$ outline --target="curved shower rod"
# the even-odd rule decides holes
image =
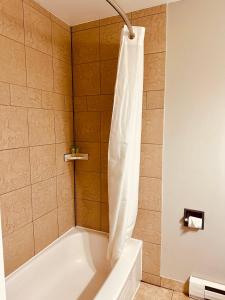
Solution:
[[[130,39],[134,39],[135,35],[134,31],[129,19],[125,13],[117,3],[116,3],[112,0],[106,0],[119,14],[122,18],[126,24],[128,28],[129,32],[129,37]]]

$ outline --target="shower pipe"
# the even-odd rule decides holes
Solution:
[[[129,32],[129,37],[130,39],[134,39],[135,37],[135,35],[131,24],[129,19],[125,13],[117,3],[116,3],[112,0],[106,0],[119,14],[122,18],[126,24],[128,28]]]

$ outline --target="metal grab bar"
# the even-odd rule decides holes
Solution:
[[[119,5],[112,0],[106,0],[119,14],[122,18],[126,24],[128,28],[129,32],[129,37],[130,39],[134,39],[135,38],[135,34],[133,30],[133,28],[131,24],[129,19],[125,13],[120,7]]]

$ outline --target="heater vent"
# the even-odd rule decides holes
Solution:
[[[201,300],[203,299],[208,300],[225,300],[225,285],[220,284],[200,279],[195,277],[191,277],[190,280],[189,294],[191,298]]]

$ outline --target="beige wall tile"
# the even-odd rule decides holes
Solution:
[[[108,203],[101,203],[101,231],[108,232],[109,232],[109,212]]]
[[[5,37],[1,36],[0,37],[0,67],[1,65],[0,72],[0,81],[22,85],[26,85],[26,77],[25,56],[25,50],[24,45],[23,45]]]
[[[94,63],[90,63],[78,65],[77,64],[74,68],[74,82],[75,95],[77,96],[92,95],[99,95],[100,93],[100,69],[99,62],[92,62]]]
[[[134,299],[135,300],[171,300],[172,298],[172,291],[167,290],[162,288],[144,283],[141,283],[140,287]]]
[[[43,145],[48,144],[52,144],[55,142],[55,138],[54,117],[54,112],[49,110],[37,109],[29,109],[28,115],[29,133],[29,142],[30,146]]]
[[[153,244],[146,242],[144,242],[143,247],[143,271],[155,275],[160,275],[160,254],[161,248],[160,250],[160,245]]]
[[[100,27],[100,56],[101,60],[105,60],[110,59],[117,58],[119,53],[120,41],[121,31],[124,25],[123,21],[122,23],[111,24],[109,25]]]
[[[150,210],[159,211],[161,211],[161,201],[162,185],[161,180],[156,178],[140,177],[139,194],[139,208]]]
[[[187,293],[188,291],[188,282],[183,283],[181,282],[176,281],[168,278],[161,277],[161,286],[168,289],[174,290],[174,291]]]
[[[108,202],[108,173],[101,173],[101,202],[109,203]]]
[[[72,112],[56,111],[55,112],[55,124],[56,142],[58,143],[67,142],[71,144],[74,138],[73,135],[73,126],[74,128],[73,119],[73,114]]]
[[[144,89],[145,91],[150,90],[160,90],[164,89],[165,81],[165,53],[157,53],[155,54],[149,54],[145,55],[144,70]]]
[[[147,94],[147,109],[151,109],[162,108],[164,107],[164,91],[148,91]]]
[[[79,97],[74,97],[74,110],[75,112],[82,111],[87,111],[87,101],[86,96],[83,96]]]
[[[52,31],[53,51],[53,56],[59,59],[61,59],[69,63],[71,63],[71,41],[70,32],[61,26],[54,22],[52,24]]]
[[[64,101],[65,105],[64,103],[65,107],[65,110],[68,111],[73,111],[73,98],[70,94],[69,96],[65,96]]]
[[[108,143],[101,143],[101,172],[107,172],[108,170]]]
[[[108,112],[102,112],[101,115],[101,142],[105,142],[108,143],[109,139],[110,130],[111,124],[111,120],[112,112],[110,111],[106,111]]]
[[[72,28],[72,32],[75,32],[88,29],[91,28],[98,27],[100,23],[99,20],[94,20],[96,21],[93,21],[77,25],[73,26]]]
[[[31,194],[31,190],[30,186],[23,188],[0,196],[0,203],[2,218],[2,224],[3,236],[7,235],[32,222],[32,215]]]
[[[76,216],[77,225],[93,229],[98,230],[100,230],[100,202],[99,202],[84,200],[77,199],[77,203]]]
[[[132,12],[132,19],[140,18],[142,17],[149,16],[154,14],[165,13],[166,11],[166,5],[161,5],[153,7],[152,7],[136,11]]]
[[[52,55],[52,40],[51,21],[48,17],[39,12],[39,11],[24,3],[24,16],[25,38],[25,45],[34,48],[43,52],[47,54]]]
[[[70,26],[60,19],[54,15],[53,14],[49,14],[51,15],[51,20],[60,26],[64,29],[68,31],[69,32],[71,32],[71,26]]]
[[[92,62],[99,60],[99,28],[92,28],[86,30],[80,31],[73,33],[72,37],[73,39],[73,55],[74,63],[77,64]]]
[[[160,244],[161,240],[161,221],[160,212],[149,211],[147,210],[139,209],[135,228],[134,232],[134,236],[135,238],[143,240],[147,242],[156,244]]]
[[[172,300],[185,300],[192,299],[187,296],[183,294],[178,292],[174,292],[173,295]]]
[[[51,212],[41,217],[35,221],[34,222],[34,229],[35,249],[35,253],[37,253],[46,247],[56,239],[57,239],[58,235],[58,230],[57,213],[57,209],[56,209]]]
[[[24,38],[23,17],[23,9],[22,0],[8,0],[4,1],[1,1],[0,6],[0,34],[4,35],[19,42],[23,43],[24,42]]]
[[[64,110],[65,108],[65,96],[61,94],[56,93],[47,91],[42,91],[42,104],[43,108],[47,109]]]
[[[88,161],[79,161],[76,162],[76,170],[79,171],[85,171],[96,172],[100,172],[100,143],[94,143],[80,142],[76,142],[76,146],[80,147],[79,148],[80,153],[87,153],[88,155]]]
[[[162,144],[163,142],[163,121],[164,113],[163,109],[156,109],[152,110],[145,110],[143,111],[142,124],[142,143]]]
[[[74,200],[70,200],[67,204],[58,208],[58,221],[59,231],[59,235],[61,235],[67,231],[72,227],[75,225],[75,221],[74,204]]]
[[[110,94],[114,93],[114,89],[116,80],[117,66],[117,60],[109,60],[107,61],[102,61],[101,64],[101,93],[104,94]]]
[[[30,149],[30,154],[31,174],[31,182],[34,183],[50,178],[55,176],[56,172],[56,162],[55,149],[55,145],[46,145],[42,146],[38,146],[32,147]]]
[[[16,189],[18,189],[30,184],[30,176],[29,153],[29,148],[21,148],[17,149],[0,151],[0,164],[1,168],[0,177],[0,194],[6,193]]]
[[[72,73],[71,66],[70,64],[60,60],[53,58],[53,62],[54,78],[54,91],[66,95],[72,95]]]
[[[25,3],[36,9],[38,11],[44,15],[50,18],[51,16],[51,14],[37,3],[36,1],[32,0],[23,0],[24,2]]]
[[[162,146],[160,145],[146,144],[142,144],[141,151],[141,176],[159,178],[161,178],[162,174]]]
[[[11,99],[11,104],[15,106],[41,108],[42,103],[42,99],[41,90],[30,88],[25,87],[16,85],[10,85]]]
[[[90,111],[112,111],[113,105],[113,95],[98,95],[96,96],[87,96],[87,110]]]
[[[49,91],[52,91],[53,87],[53,72],[52,61],[52,57],[39,51],[26,47],[26,54],[27,76],[27,85],[30,87],[37,88]]]
[[[1,131],[0,140],[0,150],[14,148],[24,147],[28,146],[28,135],[27,114],[27,110],[23,108],[20,108],[5,106],[0,105],[0,133]]]
[[[94,142],[99,142],[100,140],[100,113],[98,112],[79,112],[75,113],[75,133],[76,139],[77,141]]]
[[[147,108],[147,92],[143,92],[143,97],[142,110],[148,109]]]
[[[65,162],[64,158],[64,154],[72,152],[71,151],[71,145],[66,143],[58,143],[60,144],[56,144],[56,169],[57,175],[67,172],[75,170],[74,169],[74,163],[72,162]]]
[[[100,175],[99,173],[89,172],[76,172],[76,199],[84,199],[94,201],[100,201]]]
[[[6,83],[0,82],[0,104],[5,105],[10,105],[10,87],[8,83]]]
[[[4,255],[5,271],[6,275],[7,275],[16,269],[28,260],[34,255],[34,247],[33,228],[33,224],[31,223],[23,227],[17,231],[9,235],[3,239],[4,249]]]
[[[156,286],[160,286],[161,282],[161,280],[159,276],[154,275],[144,272],[142,274],[142,281]]]
[[[69,172],[69,173],[62,174],[57,176],[57,200],[58,206],[62,206],[66,204],[70,201],[74,199],[74,174],[73,172]]]
[[[150,16],[139,18],[134,20],[133,23],[134,25],[139,26],[145,27],[146,30],[145,35],[145,54],[150,53],[162,52],[166,50],[166,15],[167,14],[163,13],[162,14],[158,14]]]
[[[119,16],[114,16],[101,19],[100,20],[100,26],[103,26],[112,24],[119,23],[123,21],[123,19],[118,15]],[[131,19],[131,13],[127,13],[129,14],[126,14],[129,19]]]
[[[33,218],[34,220],[38,218],[51,211],[57,207],[56,192],[56,179],[55,177],[48,180],[43,181],[32,185],[32,198]]]

